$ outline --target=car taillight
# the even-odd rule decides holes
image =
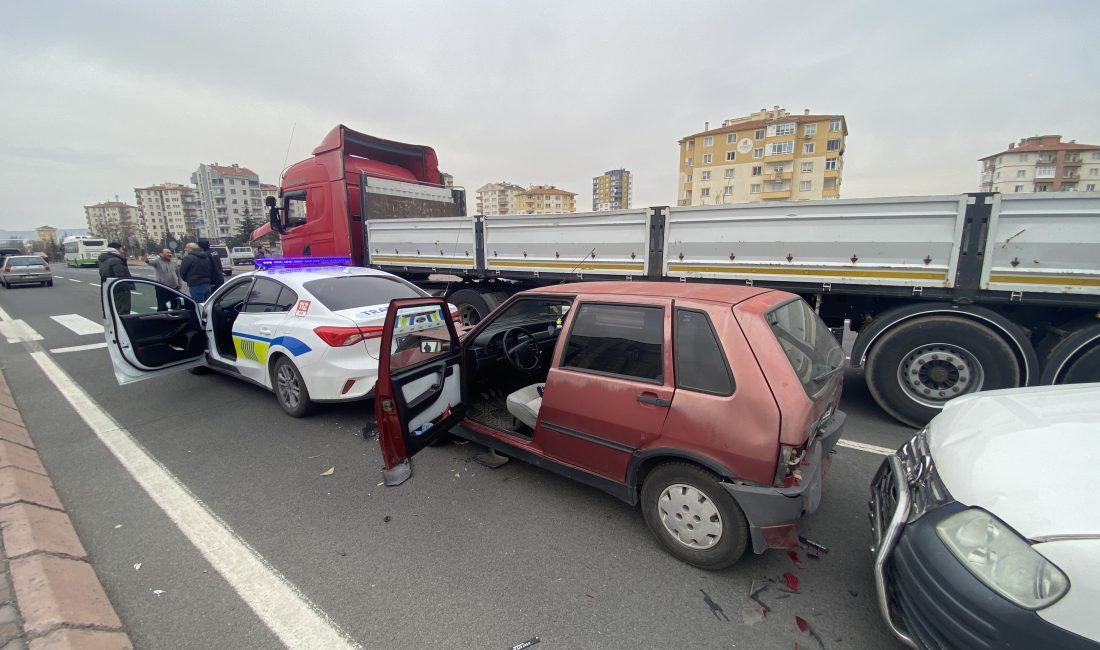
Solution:
[[[383,327],[366,327],[362,328],[352,327],[321,326],[314,329],[316,335],[332,347],[344,347],[354,345],[368,339],[381,337]]]
[[[44,269],[48,271],[49,269],[50,271],[50,267],[48,263],[44,263]]]
[[[806,447],[804,443],[802,446],[780,445],[776,474],[773,486],[778,487],[794,487],[800,485],[802,478],[802,472],[798,469],[805,457]]]
[[[9,273],[12,271],[12,267],[10,264],[5,266],[4,271],[5,273]]]

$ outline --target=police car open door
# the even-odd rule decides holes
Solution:
[[[107,279],[101,290],[102,307],[105,316],[104,329],[108,352],[119,384],[124,385],[158,375],[201,365],[208,344],[201,317],[201,306],[189,297],[162,284],[149,280],[134,278]]]
[[[436,298],[417,298],[390,301],[380,345],[378,377],[375,388],[375,412],[383,461],[383,477],[386,485],[399,485],[411,475],[411,456],[442,436],[463,418],[461,353],[458,336],[446,301]]]

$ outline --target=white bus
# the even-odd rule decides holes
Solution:
[[[83,236],[69,236],[63,240],[62,245],[66,264],[71,267],[97,266],[98,258],[101,253],[107,250],[106,241],[102,239]]]

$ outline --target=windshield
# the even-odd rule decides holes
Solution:
[[[41,257],[33,256],[25,256],[23,257],[10,257],[5,261],[12,266],[30,266],[34,265],[37,266],[44,265],[45,261]]]
[[[767,315],[770,326],[808,395],[815,398],[828,384],[831,378],[843,370],[845,357],[842,349],[830,331],[804,300],[796,299],[770,310]]]
[[[381,276],[354,276],[350,275],[307,281],[302,286],[328,309],[334,311],[387,303],[394,299],[422,297],[428,295],[416,287],[399,279]]]
[[[104,240],[84,240],[80,243],[87,247],[97,247],[104,246]]]

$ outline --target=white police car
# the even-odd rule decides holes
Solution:
[[[379,339],[390,299],[427,296],[423,290],[389,273],[365,268],[322,265],[347,263],[347,258],[276,258],[257,261],[265,268],[232,277],[201,305],[182,293],[147,279],[123,278],[108,281],[102,293],[107,345],[118,382],[126,384],[169,372],[205,366],[273,390],[281,407],[291,416],[302,417],[311,411],[314,403],[362,399],[372,395],[378,368]]]

